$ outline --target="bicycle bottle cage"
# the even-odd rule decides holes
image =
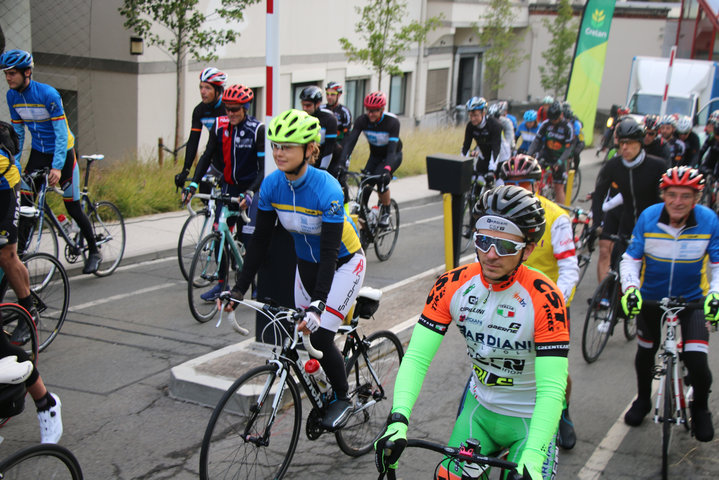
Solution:
[[[368,287],[362,287],[357,298],[356,310],[361,318],[369,319],[378,310],[380,301],[382,294],[381,290]]]

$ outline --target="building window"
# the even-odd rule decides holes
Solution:
[[[429,113],[444,110],[447,106],[447,93],[449,73],[449,68],[442,68],[444,69],[429,70],[427,73],[427,85],[425,105],[425,111]]]
[[[250,107],[247,111],[247,114],[255,117],[259,116],[257,112],[259,111],[258,107],[264,106],[263,95],[263,88],[259,87],[252,87],[253,95],[254,95],[253,100],[250,105]]]
[[[400,76],[392,76],[390,80],[389,99],[389,104],[388,111],[398,115],[403,115],[405,111],[406,85],[408,80],[409,74],[405,74]]]
[[[302,107],[300,98],[300,94],[305,87],[312,86],[318,86],[318,83],[314,82],[306,82],[304,83],[297,83],[292,85],[292,108],[302,110]]]
[[[350,111],[354,119],[364,112],[363,101],[366,94],[366,79],[355,79],[353,80],[347,80],[345,85],[344,94],[344,103]]]

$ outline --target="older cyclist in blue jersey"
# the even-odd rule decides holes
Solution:
[[[660,300],[665,297],[680,296],[689,301],[702,299],[701,281],[703,260],[707,254],[710,262],[706,269],[712,272],[709,292],[704,301],[704,311],[685,310],[679,314],[683,343],[682,360],[688,371],[688,381],[693,387],[693,400],[690,404],[693,432],[698,441],[707,442],[713,440],[714,432],[708,401],[712,378],[707,359],[709,334],[705,321],[716,325],[719,319],[719,221],[716,214],[708,208],[697,204],[704,186],[704,178],[697,170],[684,166],[670,168],[662,177],[660,186],[664,201],[645,209],[639,217],[633,232],[631,242],[623,256],[620,267],[622,286],[625,291],[621,301],[625,314],[637,316],[637,350],[635,362],[638,396],[624,416],[625,423],[631,426],[638,426],[651,409],[651,385],[654,377],[655,357],[661,341],[661,308],[643,305],[643,299]]]
[[[342,427],[349,417],[351,407],[343,358],[333,341],[334,336],[357,297],[365,275],[365,259],[355,226],[343,208],[344,195],[338,182],[327,172],[311,166],[319,152],[320,128],[318,119],[300,110],[288,110],[273,118],[268,128],[268,137],[271,142],[274,159],[278,169],[266,177],[260,189],[256,227],[248,246],[244,264],[232,293],[233,298],[242,298],[266,255],[277,219],[292,236],[297,260],[295,287],[295,304],[306,311],[306,327],[311,333],[311,343],[323,353],[323,358],[319,360],[333,388],[334,397],[322,417],[322,426],[331,432]]]
[[[33,145],[24,171],[28,173],[49,167],[48,183],[51,187],[59,184],[64,191],[63,198],[66,210],[78,225],[88,245],[88,256],[82,272],[88,274],[94,273],[99,268],[102,258],[97,246],[91,224],[80,205],[79,172],[74,149],[74,137],[68,125],[61,98],[57,90],[49,85],[32,80],[33,58],[29,53],[21,50],[10,50],[0,55],[0,66],[5,72],[6,80],[10,88],[7,93],[7,101],[13,126],[19,138],[19,152],[16,156],[18,161],[22,153],[26,125],[31,134]],[[21,221],[19,236],[20,249],[24,247],[27,232]],[[22,186],[24,197],[33,196],[33,189],[27,185]],[[23,203],[30,203],[31,199],[23,198]]]

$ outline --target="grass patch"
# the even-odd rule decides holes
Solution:
[[[174,176],[179,171],[182,159],[178,159],[177,166],[167,159],[163,166],[159,165],[156,158],[145,160],[135,159],[95,162],[92,167],[89,183],[90,196],[96,201],[107,200],[117,205],[125,218],[180,210],[180,193],[175,191]],[[459,153],[463,139],[464,127],[459,128],[419,129],[401,133],[403,145],[403,163],[395,174],[399,177],[413,176],[426,173],[426,155],[436,153]],[[352,156],[350,169],[358,171],[365,165],[369,155],[368,143],[362,137],[358,141]],[[48,194],[48,201],[56,214],[65,212],[60,195]],[[79,160],[81,168],[81,182],[84,177],[85,161]],[[273,161],[268,154],[267,161]]]

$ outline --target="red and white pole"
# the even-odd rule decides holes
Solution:
[[[266,93],[265,126],[266,132],[273,117],[278,113],[276,110],[279,104],[279,91],[280,45],[279,6],[281,0],[266,0]],[[269,140],[266,134],[265,143],[265,177],[277,168],[272,158],[272,151]]]
[[[672,73],[673,69],[673,65],[677,49],[676,45],[672,47],[670,54],[669,61],[665,83],[664,94],[662,99],[662,103],[660,109],[660,116],[665,116],[666,112],[668,97],[668,91],[671,80]]]

